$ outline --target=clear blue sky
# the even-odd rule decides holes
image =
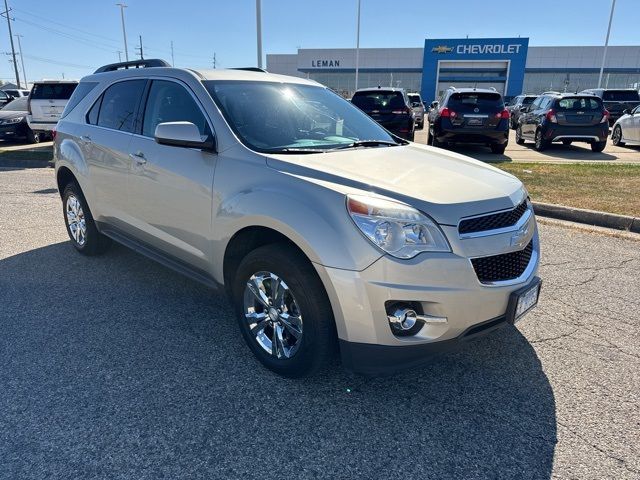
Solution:
[[[529,36],[531,45],[602,45],[604,40],[611,1],[607,0],[537,0],[533,2],[510,0],[406,0],[402,2],[387,0],[362,0],[361,47],[422,47],[425,38],[492,37]],[[216,53],[218,67],[256,65],[255,26],[255,0],[128,0],[125,12],[130,56],[134,56],[138,35],[142,34],[146,57],[159,57],[170,60],[170,40],[174,42],[176,66],[211,67],[212,56]],[[13,33],[23,34],[22,44],[28,81],[43,78],[79,78],[101,65],[118,60],[116,50],[123,50],[119,8],[115,6],[116,1],[92,0],[8,0],[15,20],[12,24]],[[293,53],[299,48],[353,47],[355,43],[356,0],[263,0],[263,53]],[[640,45],[640,0],[617,0],[610,45]],[[10,57],[6,56],[0,67],[0,79],[13,81],[14,77]],[[2,53],[10,51],[6,21],[0,18]]]

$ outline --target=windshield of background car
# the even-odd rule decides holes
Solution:
[[[594,110],[601,110],[603,109],[599,98],[589,97],[566,97],[557,101],[555,108],[559,111],[571,111]]]
[[[21,111],[26,112],[28,109],[27,105],[28,97],[20,97],[10,102],[2,108],[2,110],[9,111]]]
[[[382,90],[376,91],[356,92],[352,98],[352,103],[364,111],[369,112],[373,110],[387,110],[402,109],[406,107],[403,93],[396,91],[387,91]]]
[[[36,83],[33,87],[30,97],[32,100],[39,99],[49,99],[68,100],[71,96],[77,86],[77,83]]]
[[[447,107],[459,113],[495,112],[504,109],[504,103],[500,94],[494,93],[473,92],[471,93],[456,93],[452,94],[448,102]]]
[[[609,90],[603,92],[603,101],[640,101],[640,96],[637,91],[629,90]]]
[[[533,103],[533,101],[538,97],[532,96],[528,97],[524,97],[522,101],[522,105],[528,105]]]
[[[324,151],[350,144],[357,141],[377,140],[395,143],[394,138],[384,129],[369,117],[340,96],[323,87],[306,85],[249,81],[203,81],[205,86],[230,126],[243,143],[253,150],[268,153],[274,153],[305,149],[312,151]]]

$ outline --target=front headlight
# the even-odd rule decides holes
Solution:
[[[18,117],[6,119],[2,120],[1,123],[6,124],[11,124],[18,123],[22,122],[25,118],[24,116],[22,117]]]
[[[370,241],[385,252],[397,258],[408,259],[413,257],[422,252],[450,252],[451,248],[445,236],[433,220],[419,211],[407,205],[393,201],[378,198],[359,195],[347,195],[347,209],[355,224]]]

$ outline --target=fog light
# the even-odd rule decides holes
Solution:
[[[421,314],[418,314],[411,304],[403,303],[396,303],[387,308],[387,317],[392,331],[395,335],[402,336],[408,336],[417,334],[425,324],[440,324],[447,323],[447,318]]]
[[[392,327],[393,328],[400,331],[405,331],[409,330],[415,326],[417,322],[417,314],[414,309],[404,308],[397,308],[392,314],[388,316],[389,321]]]

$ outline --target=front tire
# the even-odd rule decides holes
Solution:
[[[97,229],[92,215],[85,198],[79,186],[75,182],[71,182],[63,189],[63,212],[65,223],[69,237],[73,246],[81,253],[85,255],[91,256],[100,254],[107,250],[111,243],[109,238],[101,234]]]
[[[310,375],[326,365],[334,354],[336,342],[333,314],[327,294],[313,266],[299,251],[284,242],[260,247],[250,253],[243,259],[238,267],[232,290],[233,302],[238,313],[238,321],[242,335],[250,349],[263,365],[278,374],[288,377],[300,377]]]
[[[41,142],[42,136],[39,132],[35,132],[32,130],[28,130],[26,138],[28,143],[33,144],[37,144]]]
[[[621,125],[616,125],[612,133],[612,142],[614,146],[621,146],[621,147],[625,145],[625,143],[622,139],[622,130],[620,126]]]
[[[595,142],[591,143],[591,148],[593,152],[601,152],[605,149],[606,145],[606,141],[602,142]]]

